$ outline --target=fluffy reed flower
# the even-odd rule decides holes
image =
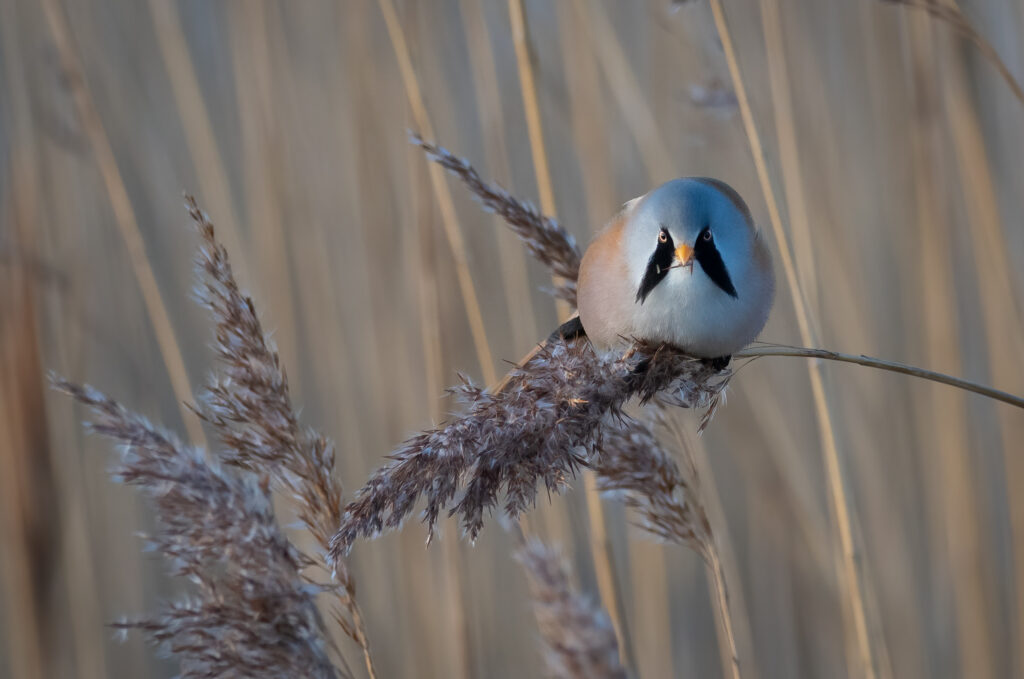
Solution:
[[[119,628],[140,628],[156,646],[180,660],[182,677],[274,677],[287,676],[334,677],[339,675],[328,659],[321,622],[314,603],[316,589],[307,585],[300,573],[306,562],[281,531],[275,519],[266,479],[242,478],[205,459],[201,451],[186,446],[96,390],[53,377],[54,386],[93,410],[91,429],[125,445],[114,478],[139,487],[153,500],[159,529],[151,539],[154,547],[170,559],[174,575],[186,577],[196,585],[198,593],[167,607],[157,616],[118,623]]]
[[[185,676],[338,676],[323,650],[322,625],[313,602],[318,593],[329,592],[335,599],[331,613],[343,631],[361,646],[370,677],[375,676],[352,578],[343,561],[333,563],[337,584],[311,586],[304,570],[312,565],[329,569],[324,559],[329,539],[341,518],[342,488],[334,476],[334,448],[325,437],[299,423],[276,350],[262,329],[253,301],[241,292],[233,275],[226,250],[216,239],[213,226],[190,196],[186,204],[203,241],[197,258],[198,296],[213,314],[216,326],[216,350],[221,369],[214,374],[195,411],[215,428],[224,446],[218,460],[246,472],[241,477],[204,460],[200,452],[187,448],[95,390],[60,381],[54,384],[97,412],[96,429],[129,445],[118,475],[123,481],[140,484],[155,497],[162,529],[154,544],[175,562],[175,572],[198,583],[200,596],[168,607],[160,616],[120,625],[142,629],[165,651],[179,657]],[[270,488],[284,492],[293,500],[301,521],[319,548],[311,557],[299,551],[277,527],[270,503]]]
[[[463,527],[472,540],[482,528],[484,513],[494,508],[503,494],[505,512],[514,518],[534,504],[538,484],[543,483],[548,492],[558,492],[580,464],[589,464],[599,446],[606,424],[620,415],[622,406],[634,396],[646,401],[666,389],[691,406],[707,406],[724,385],[714,378],[720,373],[706,362],[693,359],[665,347],[655,349],[637,346],[622,355],[597,356],[587,343],[555,340],[544,345],[524,366],[513,371],[505,388],[493,394],[467,383],[453,390],[467,405],[467,413],[410,439],[390,456],[391,461],[376,472],[346,508],[341,526],[331,542],[330,559],[341,559],[357,537],[374,537],[383,530],[397,528],[412,511],[420,496],[427,498],[424,519],[430,536],[442,510],[460,516]]]
[[[300,519],[321,549],[313,560],[326,569],[323,556],[341,517],[342,489],[334,475],[335,461],[333,446],[325,437],[310,428],[301,426],[291,400],[287,379],[272,341],[264,332],[251,298],[242,293],[233,275],[226,249],[216,240],[214,226],[189,195],[185,203],[202,239],[197,258],[198,298],[211,310],[216,326],[215,348],[221,369],[213,375],[196,412],[214,426],[226,449],[220,456],[224,462],[256,473],[268,473],[273,486],[292,496]],[[343,631],[361,646],[372,674],[368,644],[355,596],[355,583],[343,561],[336,562],[332,571],[341,589],[333,588],[343,611],[333,612]]]
[[[501,216],[534,257],[549,268],[554,276],[564,279],[554,291],[555,295],[567,300],[575,307],[576,301],[576,284],[581,258],[581,254],[573,236],[553,219],[544,215],[533,205],[515,198],[498,185],[485,182],[469,162],[451,153],[446,149],[424,140],[414,132],[410,137],[411,141],[425,150],[429,158],[443,167],[462,181],[487,211]]]
[[[703,559],[713,583],[713,593],[719,613],[721,642],[734,678],[740,676],[739,657],[729,604],[728,589],[717,543],[706,510],[700,487],[700,478],[690,450],[676,421],[667,417],[661,409],[655,409],[654,414],[661,428],[673,432],[685,466],[682,472],[672,455],[663,448],[650,427],[638,421],[626,420],[606,432],[600,454],[594,466],[600,490],[620,496],[639,518],[638,525],[656,538],[692,548]],[[705,414],[704,426],[720,400],[720,391]]]
[[[564,560],[554,551],[535,541],[530,541],[515,554],[526,572],[543,645],[545,666],[549,675],[566,679],[624,679],[627,675],[621,664],[615,631],[606,613],[599,606],[572,590]]]
[[[191,197],[186,197],[187,206],[202,238],[197,260],[198,297],[211,311],[216,324],[215,349],[222,368],[213,375],[197,409],[198,414],[213,425],[226,448],[221,457],[224,462],[251,471],[274,469],[276,482],[294,497],[301,513],[301,519],[320,544],[325,544],[340,515],[342,489],[334,477],[334,447],[321,435],[311,429],[300,426],[290,398],[288,383],[275,347],[263,331],[252,299],[241,292],[234,278],[226,250],[216,239],[213,225]]]
[[[663,448],[650,427],[636,420],[623,420],[618,426],[606,428],[600,451],[593,466],[600,490],[622,499],[623,503],[635,512],[640,527],[660,540],[689,546],[706,559],[710,542],[711,528],[696,488],[681,472],[673,456]],[[689,478],[695,478],[695,470],[690,470]]]

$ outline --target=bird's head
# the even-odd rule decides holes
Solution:
[[[636,301],[640,304],[670,276],[704,276],[713,284],[714,293],[737,299],[744,293],[737,286],[751,265],[757,233],[747,206],[733,189],[719,180],[704,178],[683,178],[670,181],[627,204],[624,241],[630,274],[636,285]]]

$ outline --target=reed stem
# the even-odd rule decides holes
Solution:
[[[822,445],[822,452],[840,540],[842,568],[841,576],[846,583],[859,653],[864,669],[864,676],[874,679],[878,676],[878,657],[868,625],[864,592],[866,585],[862,559],[854,540],[852,494],[851,482],[840,458],[832,417],[826,394],[820,364],[809,365],[809,375]],[[807,300],[798,279],[790,242],[783,225],[768,173],[765,155],[753,116],[729,30],[726,23],[721,0],[709,0],[715,24],[721,42],[747,134],[756,170],[769,213],[771,227],[777,243],[802,339],[808,343],[816,343],[816,334],[810,320]]]
[[[715,600],[719,620],[727,645],[729,657],[729,675],[734,679],[740,679],[741,675],[740,671],[739,658],[736,640],[734,635],[724,571],[719,557],[717,548],[707,549],[705,557],[708,571],[714,584]]]
[[[497,379],[494,363],[475,286],[469,269],[467,248],[457,220],[453,201],[441,168],[433,163],[428,171],[442,217],[443,226],[455,264],[457,278],[482,375],[487,383],[495,383]],[[407,39],[392,0],[378,0],[378,5],[384,18],[387,30],[396,58],[409,105],[418,131],[430,138],[434,137],[433,126],[426,108],[413,63]]]
[[[1024,106],[1024,90],[994,47],[966,18],[954,0],[944,4],[930,0],[883,0],[888,4],[901,5],[923,11],[934,18],[943,21],[976,46],[981,53],[994,67],[1003,79],[1016,99]]]
[[[180,346],[174,332],[166,305],[156,279],[141,231],[109,138],[86,81],[81,59],[72,40],[70,27],[63,9],[57,0],[45,0],[42,7],[70,88],[75,107],[106,189],[117,227],[125,247],[177,402],[185,428],[192,444],[205,447],[205,435],[198,419],[193,416],[185,404],[191,400],[193,393]]]
[[[1024,408],[1024,398],[968,380],[894,361],[862,355],[849,354],[823,349],[799,347],[786,345],[765,345],[749,347],[735,354],[733,358],[754,358],[768,356],[802,357],[835,361],[855,364],[907,375],[947,385],[1000,401],[1019,408]]]

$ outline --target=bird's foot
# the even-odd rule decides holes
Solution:
[[[705,360],[710,367],[717,371],[721,371],[728,367],[731,361],[731,355],[728,355]]]

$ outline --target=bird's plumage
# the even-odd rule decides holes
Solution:
[[[719,180],[703,178],[675,179],[626,204],[597,237],[583,256],[578,283],[578,307],[582,326],[597,349],[615,348],[635,339],[671,344],[695,356],[712,358],[730,355],[752,341],[763,328],[773,299],[774,281],[770,254],[752,219],[748,208],[735,191]]]

